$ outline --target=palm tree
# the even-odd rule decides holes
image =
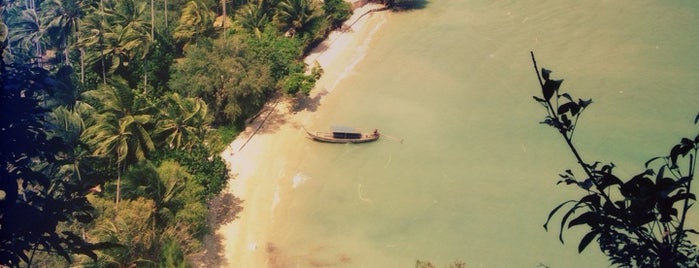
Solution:
[[[100,68],[103,80],[103,84],[107,84],[106,77],[106,67],[103,50],[104,44],[104,34],[110,27],[108,23],[104,19],[104,11],[95,11],[85,18],[82,29],[83,31],[80,36],[76,45],[81,51],[85,51],[85,49],[91,49],[91,52],[99,51],[99,55],[87,55],[92,60],[88,60],[88,64],[93,65],[95,60],[99,60],[101,64],[101,68]],[[85,63],[81,61],[81,66],[85,66]],[[99,9],[103,9],[101,4]]]
[[[181,15],[179,20],[180,24],[176,28],[173,34],[173,37],[177,42],[186,44],[195,43],[201,37],[211,33],[212,29],[214,14],[202,3],[195,1],[189,1],[182,10]]]
[[[145,3],[138,5],[132,0],[127,0],[114,3],[105,0],[104,12],[97,11],[85,18],[83,38],[78,42],[80,46],[89,49],[86,60],[89,65],[93,65],[100,61],[103,81],[106,85],[106,74],[113,74],[123,67],[127,66],[133,60],[138,58],[143,60],[149,52],[149,48],[152,38],[149,33],[150,25],[143,20],[145,12]]]
[[[63,52],[64,56],[63,62],[70,65],[68,56],[69,52],[68,48],[79,38],[81,20],[88,5],[86,1],[52,0],[41,3],[43,13],[42,17],[48,34],[54,41],[59,52]]]
[[[249,31],[259,38],[265,26],[269,21],[269,19],[265,11],[262,1],[257,3],[249,3],[239,10],[237,16],[243,28]]]
[[[165,102],[160,112],[160,117],[156,124],[154,132],[154,136],[160,138],[164,144],[170,148],[182,148],[188,150],[203,140],[205,132],[208,127],[207,117],[208,107],[202,99],[198,98],[182,98],[178,93],[174,93],[165,97]]]
[[[116,80],[115,86],[104,85],[97,89],[82,93],[85,98],[98,104],[101,108],[91,118],[92,125],[86,128],[81,137],[93,149],[93,155],[103,157],[113,157],[117,165],[117,190],[115,203],[117,208],[121,197],[120,187],[121,183],[121,174],[125,166],[131,163],[145,159],[147,153],[156,150],[147,128],[152,122],[153,118],[151,109],[143,97],[127,87],[124,81]]]
[[[188,180],[192,177],[187,171],[176,162],[169,160],[162,163],[156,168],[149,162],[145,161],[134,166],[129,171],[125,176],[124,188],[125,192],[134,197],[144,197],[153,201],[149,217],[153,235],[157,238],[151,240],[153,243],[153,248],[157,247],[159,233],[156,227],[163,221],[168,219],[172,219],[176,210],[176,199],[180,193],[184,190]]]
[[[32,61],[41,66],[41,58],[44,53],[44,49],[47,42],[45,34],[46,34],[46,30],[40,22],[35,9],[27,9],[22,11],[18,14],[17,18],[9,22],[9,40],[12,47],[22,50],[13,54],[20,54],[24,53],[32,58]],[[19,8],[18,7],[14,7],[15,11]]]
[[[131,28],[140,33],[147,34],[152,26],[145,21],[146,9],[146,3],[144,2],[137,3],[132,0],[122,0],[117,2],[112,6],[108,6],[105,10],[107,20],[112,24],[117,24],[127,28]]]
[[[283,0],[278,4],[275,19],[283,31],[287,32],[293,37],[298,31],[303,31],[321,17],[313,0]]]
[[[88,157],[83,149],[84,143],[79,139],[85,128],[85,123],[83,119],[86,115],[94,111],[94,108],[82,102],[78,102],[71,108],[64,106],[60,106],[51,111],[48,116],[48,123],[52,125],[48,133],[49,137],[54,138],[60,138],[67,147],[67,151],[57,155],[63,164],[59,169],[58,175],[64,179],[77,182],[83,184],[83,180],[80,168],[80,163]]]

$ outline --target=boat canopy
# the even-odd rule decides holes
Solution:
[[[353,133],[360,134],[360,132],[354,128],[353,127],[343,126],[332,126],[331,129],[333,133]]]
[[[331,127],[333,134],[333,138],[340,139],[360,139],[362,136],[361,132],[360,132],[355,129],[351,127],[341,126],[333,126]]]

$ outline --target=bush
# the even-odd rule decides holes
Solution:
[[[297,95],[301,94],[307,96],[314,86],[316,81],[314,77],[310,75],[306,75],[302,73],[293,73],[286,78],[283,83],[282,88],[285,93],[289,95]]]

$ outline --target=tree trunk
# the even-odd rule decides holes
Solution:
[[[155,37],[154,36],[155,19],[154,6],[154,0],[152,0],[150,1],[151,7],[151,38]]]
[[[117,165],[117,186],[115,204],[115,210],[118,215],[118,210],[120,199],[120,189],[121,171],[121,165],[119,162]]]
[[[106,70],[104,60],[104,53],[101,40],[100,42],[101,46],[100,48],[101,58],[102,72],[103,84],[107,85],[106,80]]]
[[[165,27],[167,31],[168,28],[168,4],[167,0],[164,1],[165,18]]]
[[[147,63],[148,65],[148,61],[146,58],[144,61],[144,94],[148,93],[147,92],[147,88],[148,74],[148,68]]]
[[[81,47],[79,50],[80,54],[81,73],[80,71],[81,84],[85,82],[85,73],[84,52],[84,48]]]
[[[222,25],[224,39],[226,36],[226,9],[225,0],[221,0],[222,8]]]

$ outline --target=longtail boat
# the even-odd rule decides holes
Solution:
[[[377,129],[372,132],[368,133],[363,133],[351,127],[336,126],[331,127],[331,132],[319,132],[321,131],[311,132],[306,129],[306,133],[313,139],[317,141],[323,142],[334,143],[362,143],[374,141],[380,137],[380,134]]]

